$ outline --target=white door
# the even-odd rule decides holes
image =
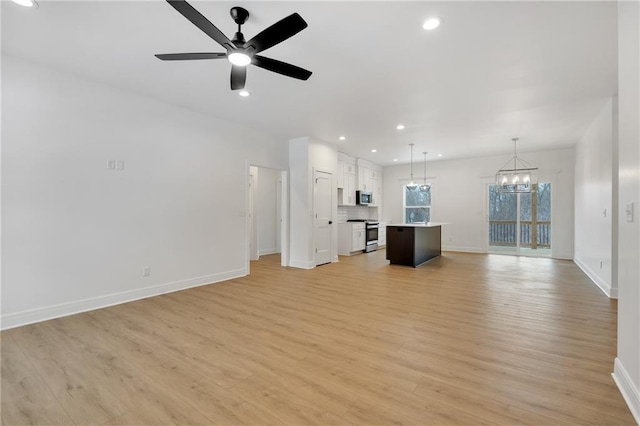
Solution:
[[[259,260],[258,249],[258,236],[257,238],[258,231],[256,209],[256,201],[257,179],[258,171],[257,167],[251,166],[250,168],[249,191],[249,213],[250,235],[250,260]]]
[[[332,175],[326,172],[314,171],[314,236],[315,258],[315,265],[321,265],[331,262],[331,245],[332,227],[331,206],[332,186],[331,181]]]

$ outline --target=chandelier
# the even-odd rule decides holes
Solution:
[[[532,185],[537,184],[538,174],[538,169],[531,166],[531,164],[517,157],[516,146],[518,138],[513,138],[514,148],[514,155],[496,174],[496,185],[498,192],[515,193],[531,193]],[[511,166],[513,168],[506,168]]]

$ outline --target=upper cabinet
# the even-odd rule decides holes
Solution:
[[[336,170],[337,176],[336,175],[337,180],[337,188],[344,188],[344,161],[340,160],[338,160],[337,167],[337,172]]]
[[[338,195],[338,205],[351,206],[356,205],[356,190],[371,192],[373,195],[373,202],[372,206],[381,205],[382,197],[382,178],[381,167],[365,160],[350,157],[342,153],[338,153],[337,181]]]
[[[353,164],[349,163],[350,159],[338,159],[337,176],[338,200],[338,205],[349,206],[356,206],[356,187],[357,179],[355,159],[350,160],[354,162]]]
[[[378,185],[378,172],[369,168],[365,166],[358,166],[358,189],[362,191],[374,192],[377,191]]]

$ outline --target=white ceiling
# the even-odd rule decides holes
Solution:
[[[291,79],[250,65],[246,84],[253,96],[243,99],[229,89],[230,64],[224,60],[163,62],[152,56],[157,53],[196,52],[220,52],[225,51],[164,1],[120,2],[77,1],[61,2],[41,0],[39,9],[29,10],[2,0],[2,48],[5,52],[230,121],[267,131],[285,139],[308,136],[338,144],[340,151],[383,165],[409,161],[409,143],[414,141],[416,159],[426,150],[431,161],[439,153],[446,159],[512,152],[511,137],[520,137],[519,152],[572,146],[605,103],[605,99],[617,93],[617,12],[615,2],[275,2],[265,1],[211,2],[195,1],[191,4],[231,38],[236,29],[228,10],[233,6],[244,6],[252,15],[242,29],[247,39],[287,15],[297,11],[310,25],[306,30],[261,54],[314,71],[308,82]],[[444,23],[437,31],[427,32],[421,26],[426,16],[442,16]],[[407,126],[403,132],[395,129],[399,122]],[[340,135],[347,136],[346,142],[337,142]]]

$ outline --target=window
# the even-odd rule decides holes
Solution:
[[[416,185],[407,185],[403,187],[404,189],[404,203],[405,223],[410,223],[429,222],[430,220],[431,197],[430,186]]]

